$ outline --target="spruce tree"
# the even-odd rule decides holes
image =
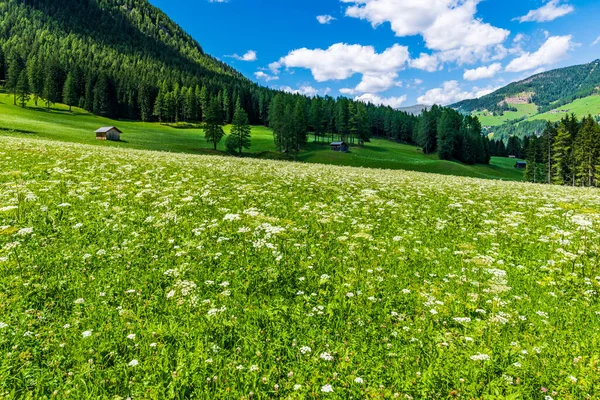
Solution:
[[[23,68],[21,59],[18,55],[14,54],[11,58],[11,60],[8,67],[6,83],[6,88],[13,93],[13,102],[15,106],[17,103],[17,90],[20,76]]]
[[[600,128],[591,115],[583,119],[581,127],[574,144],[573,168],[575,171],[577,182],[583,186],[595,186],[596,171],[600,155]]]
[[[142,121],[146,122],[151,121],[153,113],[152,89],[150,85],[144,82],[140,85],[138,93],[138,101],[140,112],[140,117]]]
[[[308,119],[304,99],[303,97],[299,97],[296,102],[292,116],[292,130],[291,134],[292,136],[291,141],[293,144],[292,150],[298,151],[307,143],[308,139],[307,133],[308,129]]]
[[[75,82],[73,75],[69,73],[65,82],[63,90],[63,103],[69,106],[69,111],[72,111],[72,106],[77,103],[77,98]]]
[[[17,96],[19,104],[23,109],[31,98],[30,93],[27,72],[24,68],[20,74],[17,85],[17,92],[16,98]]]
[[[30,89],[33,95],[34,102],[37,107],[38,104],[38,99],[42,96],[44,87],[44,71],[41,63],[38,57],[34,55],[31,55],[27,62],[27,69]]]
[[[573,139],[568,128],[569,119],[561,121],[558,127],[555,141],[552,150],[554,162],[554,167],[552,180],[554,184],[563,185],[568,184],[571,180],[571,154]]]
[[[200,104],[200,120],[204,122],[205,115],[208,111],[209,105],[209,101],[210,101],[208,93],[206,86],[203,86],[200,92],[200,96],[199,100]]]
[[[50,59],[45,66],[44,83],[43,96],[46,102],[46,105],[49,111],[51,104],[57,103],[61,100],[60,77],[61,72],[58,63],[55,59]]]
[[[217,150],[217,146],[225,134],[223,130],[223,126],[224,122],[222,104],[217,98],[213,98],[210,102],[205,117],[205,128],[204,126],[205,137],[207,141],[213,144],[215,150]]]
[[[232,122],[231,132],[226,141],[226,146],[229,153],[237,154],[241,156],[244,148],[249,149],[251,145],[251,128],[249,124],[248,116],[244,109],[241,107],[239,97],[238,99],[236,109]]]

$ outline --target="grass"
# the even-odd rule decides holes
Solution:
[[[566,105],[557,108],[555,113],[550,112],[539,114],[528,119],[532,120],[547,120],[553,122],[559,121],[560,119],[569,114],[575,113],[579,120],[580,119],[589,115],[595,116],[600,115],[600,95],[594,95],[583,98],[578,99]]]
[[[75,107],[71,114],[66,106],[57,104],[49,112],[41,106],[37,107],[31,102],[25,109],[13,105],[12,95],[0,94],[0,134],[8,134],[9,130],[21,135],[29,133],[38,138],[108,147],[126,148],[198,154],[221,154],[225,151],[224,140],[219,144],[217,153],[212,150],[211,144],[206,142],[203,131],[197,127],[175,126],[121,120],[117,121],[97,116]],[[387,169],[400,169],[454,175],[494,179],[523,180],[522,172],[514,169],[514,161],[500,158],[492,159],[491,165],[468,166],[463,164],[439,160],[436,155],[428,156],[424,155],[415,147],[376,139],[364,147],[352,147],[351,153],[345,154],[330,151],[329,146],[310,143],[308,147],[298,155],[298,160],[309,163],[314,163]],[[286,158],[276,152],[271,129],[255,125],[252,129],[252,147],[247,156],[258,158]],[[123,142],[97,141],[93,132],[99,127],[117,125],[124,133],[122,137]],[[225,129],[227,134],[230,128],[228,125]]]
[[[0,398],[7,399],[285,399],[391,398],[410,399],[596,399],[600,394],[597,351],[600,345],[600,198],[596,190],[466,178],[409,172],[145,151],[44,140],[21,135],[0,137]]]
[[[533,116],[538,113],[538,107],[534,104],[514,104],[510,107],[514,107],[518,110],[516,112],[510,111],[505,112],[503,116],[494,116],[488,112],[476,112],[472,114],[477,116],[483,126],[498,126],[508,122],[525,118]]]

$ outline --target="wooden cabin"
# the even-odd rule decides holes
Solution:
[[[111,126],[113,127],[103,127],[95,131],[97,140],[101,140],[120,141],[120,137],[122,133],[117,127]]]
[[[527,167],[527,162],[521,161],[520,161],[515,164],[515,168],[520,169],[526,169]]]
[[[342,142],[335,142],[331,143],[331,149],[332,151],[341,152],[347,152],[349,151],[349,147],[345,142],[341,141]]]

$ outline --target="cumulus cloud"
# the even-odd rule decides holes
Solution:
[[[301,85],[298,89],[294,89],[289,86],[282,86],[278,88],[285,92],[293,94],[299,94],[311,97],[317,96],[321,91],[325,94],[331,92],[329,88],[322,90],[317,89],[309,85]]]
[[[330,15],[320,15],[316,17],[317,21],[321,24],[329,24],[333,21],[337,19]]]
[[[594,46],[598,44],[599,42],[600,44],[600,35],[592,44],[592,46]]]
[[[257,79],[266,81],[267,82],[268,82],[280,79],[279,78],[279,77],[274,75],[270,75],[262,71],[258,71],[254,73],[254,74]]]
[[[421,53],[419,57],[415,59],[410,59],[410,67],[422,70],[429,72],[434,72],[438,70],[440,63],[440,59],[436,55],[432,55],[424,53]]]
[[[402,105],[406,100],[408,96],[404,95],[399,97],[381,97],[377,95],[369,93],[366,93],[362,95],[354,98],[356,101],[360,101],[364,103],[371,103],[377,105],[389,106],[396,109],[402,106]]]
[[[363,89],[374,84],[376,75],[388,74],[388,78],[405,67],[409,58],[408,48],[397,44],[378,54],[372,46],[352,45],[338,42],[327,49],[309,49],[305,48],[294,50],[277,62],[270,65],[271,71],[279,71],[280,67],[293,68],[303,68],[310,69],[315,80],[319,82],[348,79],[355,74],[362,74],[365,81]]]
[[[502,70],[502,65],[499,63],[495,63],[488,66],[483,66],[475,69],[465,70],[463,78],[468,81],[472,81],[484,79],[488,79],[493,77]]]
[[[250,50],[245,53],[245,54],[241,56],[237,54],[234,54],[230,56],[225,56],[228,57],[233,58],[237,60],[243,61],[252,62],[257,60],[257,54],[254,50]]]
[[[506,68],[506,71],[511,72],[519,72],[531,70],[536,68],[555,63],[562,59],[573,46],[572,37],[570,34],[565,36],[557,36],[549,37],[546,41],[536,52],[530,53],[528,52],[510,62]]]
[[[432,89],[426,92],[425,95],[419,97],[417,100],[419,104],[430,105],[437,104],[442,105],[446,105],[458,102],[463,100],[477,98],[484,96],[498,89],[490,87],[486,88],[473,87],[471,91],[467,91],[460,88],[458,81],[453,80],[442,83],[442,87]]]
[[[346,10],[346,16],[367,20],[375,27],[388,22],[397,36],[401,37],[416,35],[421,35],[429,49],[448,53],[444,57],[447,61],[456,58],[469,62],[489,56],[490,49],[504,42],[510,33],[508,30],[495,27],[475,17],[479,0],[340,0],[344,3],[350,4]]]
[[[515,19],[522,23],[525,22],[547,22],[552,21],[558,18],[569,14],[574,11],[574,7],[571,5],[566,3],[562,4],[562,0],[551,0],[541,8],[529,11],[526,15]]]

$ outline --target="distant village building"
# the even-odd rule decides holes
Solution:
[[[521,161],[520,161],[515,164],[515,168],[520,169],[526,169],[527,167],[527,162]]]
[[[348,146],[345,142],[341,141],[342,142],[335,142],[331,143],[331,149],[332,151],[341,152],[347,152],[349,151],[349,147]]]
[[[113,127],[103,127],[95,131],[97,140],[101,140],[120,141],[120,136],[122,132],[116,127],[112,126]]]

